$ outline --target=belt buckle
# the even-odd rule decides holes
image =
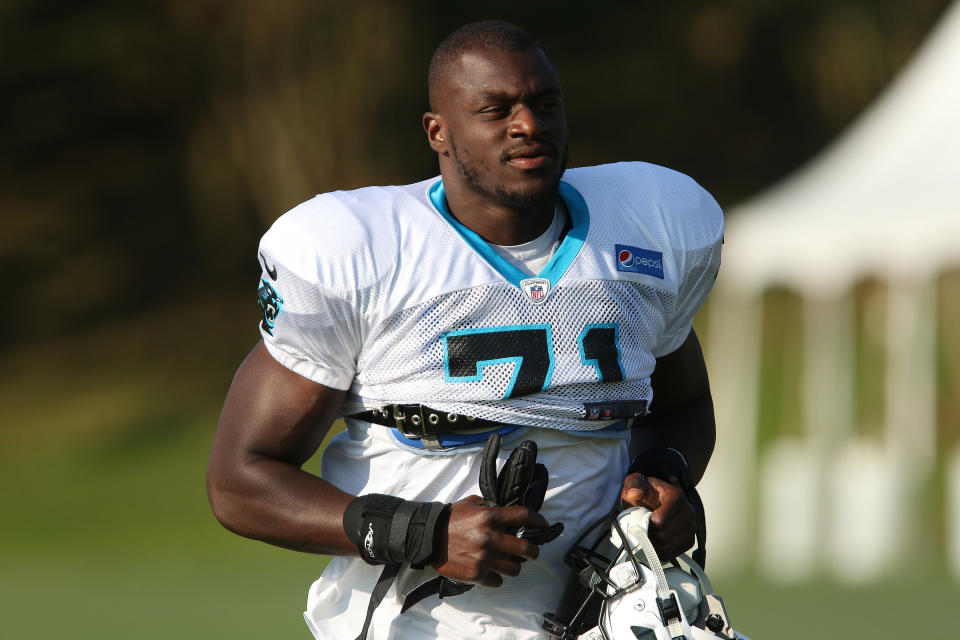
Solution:
[[[422,428],[423,423],[422,408],[416,413],[413,413],[409,418],[409,423],[415,428],[419,428],[419,431],[413,431],[405,428],[408,416],[405,415],[404,408],[400,405],[393,405],[393,417],[395,424],[395,428],[404,436],[410,439],[421,439],[425,433]]]
[[[417,405],[415,410],[412,405],[393,405],[393,417],[397,431],[406,438],[420,440],[424,449],[438,451],[448,448],[440,444],[437,434],[427,432],[425,422],[429,421],[430,425],[437,425],[440,419],[438,414],[431,412],[425,419],[422,405]],[[405,429],[408,418],[410,426],[418,431]],[[411,409],[411,415],[407,416],[404,412],[404,408]]]

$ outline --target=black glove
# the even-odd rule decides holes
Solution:
[[[483,461],[480,472],[479,484],[482,495],[489,506],[526,506],[538,512],[542,506],[548,482],[548,473],[545,465],[536,462],[538,448],[535,442],[528,440],[523,442],[512,452],[498,475],[496,471],[496,461],[499,453],[501,438],[500,433],[494,432],[489,438],[483,453]],[[563,532],[563,524],[558,522],[545,528],[516,530],[511,532],[538,545],[551,542]]]
[[[488,506],[525,506],[538,511],[543,503],[548,481],[548,472],[544,465],[536,462],[537,446],[533,441],[525,441],[512,452],[500,473],[496,473],[496,463],[500,448],[501,434],[492,432],[483,451],[479,482],[480,490]],[[473,588],[473,584],[456,581],[443,576],[437,576],[414,589],[405,597],[401,613],[432,594],[438,594],[441,598],[459,595]],[[539,545],[553,541],[563,532],[563,524],[559,522],[544,528],[528,529],[522,527],[508,532]]]

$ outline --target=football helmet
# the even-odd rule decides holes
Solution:
[[[659,560],[648,535],[651,512],[643,507],[634,507],[598,520],[578,538],[565,557],[578,579],[567,590],[557,614],[546,613],[543,628],[557,638],[566,640],[750,640],[732,628],[721,598],[714,593],[711,583],[700,565],[687,555],[682,555],[664,566]]]

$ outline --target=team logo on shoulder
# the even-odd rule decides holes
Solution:
[[[640,273],[664,279],[663,256],[662,252],[625,245],[615,244],[617,271]]]
[[[531,278],[520,281],[520,286],[524,293],[533,303],[538,304],[543,303],[549,294],[550,290],[550,280],[543,278]]]
[[[282,310],[284,301],[278,294],[274,288],[267,280],[261,279],[262,284],[258,290],[258,304],[261,310],[262,317],[261,328],[272,336],[277,316]]]

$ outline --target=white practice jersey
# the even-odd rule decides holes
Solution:
[[[431,571],[404,571],[374,615],[368,636],[371,640],[429,638],[546,638],[540,627],[543,612],[554,609],[568,574],[561,557],[582,529],[614,507],[628,462],[625,431],[610,431],[617,423],[591,413],[591,406],[651,402],[650,376],[657,358],[678,349],[690,332],[693,317],[712,287],[719,265],[724,220],[717,204],[707,192],[685,175],[643,162],[568,169],[559,188],[572,223],[555,254],[535,278],[521,272],[448,212],[440,178],[405,186],[376,187],[320,195],[280,217],[260,242],[262,334],[270,354],[286,367],[320,384],[349,391],[344,415],[393,403],[419,403],[438,410],[523,427],[505,438],[501,460],[523,439],[535,440],[551,480],[541,512],[548,522],[563,521],[565,532],[498,590],[480,587],[442,602],[434,596],[399,615],[402,594],[435,574]],[[353,494],[384,493],[408,499],[449,502],[477,493],[480,443],[429,453],[391,429],[347,418],[348,431],[336,436],[323,454],[322,477]],[[306,619],[317,638],[354,638],[360,631],[370,593],[381,570],[355,558],[335,558],[310,590]]]

